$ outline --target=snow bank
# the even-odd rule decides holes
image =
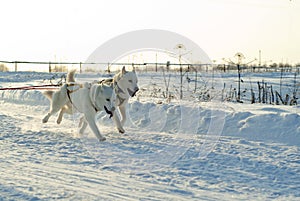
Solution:
[[[223,136],[228,136],[241,137],[250,140],[255,140],[281,143],[300,146],[300,125],[299,120],[300,106],[281,106],[262,104],[249,104],[218,102],[213,101],[209,102],[179,101],[172,100],[171,103],[158,102],[155,98],[139,98],[140,102],[136,99],[132,99],[128,107],[128,113],[129,119],[126,126],[137,129],[177,134],[191,134],[195,137],[206,135],[215,136],[216,140]],[[19,90],[17,91],[0,91],[1,100],[8,102],[36,106],[44,106],[49,107],[49,101],[42,95],[41,91],[35,90]],[[61,75],[42,73],[0,73],[0,84],[7,86],[7,82],[24,82],[39,83],[43,80],[54,78],[58,79]],[[102,75],[79,74],[77,79],[80,80],[96,79]],[[148,83],[144,74],[140,79],[141,85]],[[105,121],[106,124],[112,122],[102,117],[99,121]]]
[[[58,78],[66,74],[64,73],[55,73],[37,72],[0,72],[0,87],[2,84],[13,83],[19,83],[30,82],[38,80],[44,81],[47,80],[52,80]]]
[[[151,102],[147,102],[131,101],[128,107],[128,114],[129,118],[126,127],[134,128],[140,130],[155,132],[162,132],[184,136],[193,137],[199,137],[210,136],[213,140],[218,141],[223,136],[229,136],[247,139],[248,140],[281,143],[289,145],[293,145],[300,146],[300,116],[297,112],[300,107],[282,106],[254,105],[227,103],[217,103],[213,102],[189,104],[182,102],[166,104],[158,104]],[[111,122],[104,116],[100,118],[101,124],[106,125]]]
[[[1,100],[5,100],[3,101],[19,104],[25,104],[35,106],[49,105],[49,101],[42,93],[42,91],[34,90],[8,90],[4,91],[0,91],[0,94]]]
[[[298,112],[300,107],[283,106],[249,105],[245,105],[246,109],[234,112],[226,115],[226,122],[223,131],[222,135],[242,137],[251,140],[256,140],[261,141],[282,143],[290,145],[300,145],[300,117]],[[244,107],[244,104],[239,106]],[[252,109],[248,108],[252,106]]]

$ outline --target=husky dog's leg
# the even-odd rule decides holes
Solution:
[[[62,107],[59,113],[59,115],[57,119],[57,124],[60,124],[62,120],[63,115],[65,112],[65,107]]]
[[[78,128],[81,128],[85,120],[84,116],[82,116],[79,121]]]
[[[63,116],[65,113],[72,114],[73,114],[73,108],[70,102],[69,102],[61,108],[59,115],[57,119],[57,124],[60,124],[62,120]]]
[[[66,90],[66,85],[65,88],[63,86],[60,91],[55,92],[52,97],[50,112],[43,118],[42,122],[45,123],[49,121],[50,116],[55,114],[67,103]]]
[[[124,106],[119,106],[119,110],[121,115],[121,124],[123,127],[126,121],[126,107]]]
[[[125,131],[122,125],[121,124],[118,114],[116,113],[116,109],[113,114],[113,120],[117,128],[120,133],[125,133]]]
[[[57,113],[63,105],[58,105],[54,104],[51,108],[50,112],[44,117],[42,121],[43,123],[47,123],[50,117],[51,116]]]
[[[80,128],[79,133],[80,134],[82,135],[84,132],[88,124],[86,120],[85,121],[85,117],[81,117],[80,120],[78,127]]]
[[[95,119],[96,112],[88,112],[86,113],[85,114],[85,118],[89,125],[91,129],[94,133],[100,142],[101,141],[105,141],[106,139],[106,138],[102,136],[96,124]]]

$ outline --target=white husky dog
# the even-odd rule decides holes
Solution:
[[[99,83],[91,84],[87,83],[81,84],[71,83],[67,83],[62,86],[58,91],[47,91],[43,93],[51,102],[50,112],[43,118],[42,122],[45,123],[49,120],[50,116],[56,113],[60,110],[60,115],[56,123],[60,123],[63,113],[66,112],[71,114],[76,111],[84,114],[84,116],[81,120],[82,126],[81,132],[89,125],[91,129],[96,136],[100,141],[104,141],[106,138],[102,136],[96,124],[95,119],[96,114],[98,111],[105,110],[109,114],[113,115],[115,109],[113,100],[114,92],[112,88],[104,83],[98,84]],[[72,76],[74,75],[75,71],[73,71],[68,74],[68,81],[72,80]]]
[[[119,115],[117,114],[116,115],[115,110],[111,111],[113,112],[112,116],[117,129],[120,133],[124,133],[125,132],[124,128],[123,128],[127,118],[126,117],[126,107],[128,103],[130,97],[134,97],[136,93],[139,89],[137,85],[138,81],[134,67],[132,71],[126,71],[125,67],[123,67],[121,71],[112,78],[114,79],[104,79],[97,83],[103,83],[109,85],[112,90],[114,90],[114,95],[115,95],[112,101],[113,101],[115,106],[117,107],[119,111]],[[58,118],[57,121],[58,125],[62,120],[63,114],[66,113],[70,113],[67,106],[64,106],[61,110]],[[67,76],[67,82],[75,82],[75,77],[74,79],[75,71],[71,71]],[[83,133],[85,129],[86,125],[87,124],[83,122],[83,124],[80,130],[80,133]],[[121,117],[121,121],[119,117],[119,116]]]
[[[120,133],[124,133],[125,132],[124,128],[122,131],[118,128],[123,128],[127,118],[126,117],[126,108],[130,97],[134,97],[137,92],[138,92],[139,88],[137,84],[138,82],[137,76],[134,67],[132,71],[126,71],[124,66],[121,71],[112,78],[114,79],[106,79],[99,82],[109,84],[114,91],[115,95],[115,105],[118,109],[120,115],[116,114],[114,110],[113,113],[113,119],[116,126]],[[119,116],[122,117],[120,121]]]
[[[125,131],[123,127],[126,121],[126,107],[128,103],[130,97],[133,97],[139,89],[137,85],[138,81],[135,70],[131,71],[126,71],[124,66],[121,71],[112,78],[114,79],[106,79],[96,83],[101,84],[109,85],[112,91],[114,91],[112,99],[113,103],[119,110],[119,115],[116,114],[114,108],[110,111],[105,111],[109,113],[112,112],[112,116],[117,129],[120,133],[124,133]],[[62,120],[63,114],[66,113],[72,114],[72,104],[69,100],[67,103],[60,108],[60,112],[57,121],[58,124],[60,124]],[[67,76],[67,83],[75,83],[75,71],[70,71]],[[82,134],[87,126],[88,122],[85,121],[85,119],[81,119],[80,124],[81,128],[79,132]],[[48,91],[44,94],[50,99],[51,99],[53,91]],[[120,114],[121,119],[122,120],[118,119]]]

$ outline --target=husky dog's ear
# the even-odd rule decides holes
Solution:
[[[122,70],[122,74],[125,74],[126,72],[125,66],[123,66]]]

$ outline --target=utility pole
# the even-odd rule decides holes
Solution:
[[[157,68],[157,51],[156,53],[156,60],[155,67],[155,71],[156,73],[158,69]]]
[[[261,67],[261,50],[259,50],[259,67]]]

